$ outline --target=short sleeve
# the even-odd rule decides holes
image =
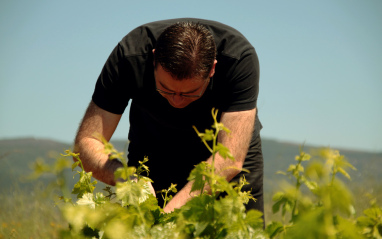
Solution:
[[[107,60],[100,74],[96,83],[94,92],[92,98],[93,102],[98,106],[103,109],[109,112],[116,114],[122,114],[127,106],[130,99],[129,89],[128,85],[126,72],[129,68],[128,62],[124,58],[122,50],[119,43],[114,49]]]
[[[229,98],[229,103],[225,111],[229,112],[236,111],[250,110],[257,107],[257,101],[259,90],[259,61],[256,53],[253,47],[243,53],[237,63],[232,72],[229,76],[229,84],[230,88],[228,96]]]

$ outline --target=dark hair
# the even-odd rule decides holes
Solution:
[[[159,64],[178,80],[194,78],[195,77],[205,79],[207,78],[213,66],[216,55],[216,46],[213,36],[207,28],[199,23],[191,22],[179,22],[166,28],[157,40],[155,50],[154,59],[156,66]]]

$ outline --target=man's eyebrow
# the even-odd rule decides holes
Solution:
[[[182,94],[188,94],[193,93],[197,91],[199,91],[197,90],[201,88],[199,87],[195,89],[187,92],[179,92]],[[163,83],[159,81],[160,86],[169,91],[170,92],[175,92],[166,87]]]
[[[168,89],[162,82],[158,81],[161,87],[162,87],[167,90],[171,92],[173,90]]]

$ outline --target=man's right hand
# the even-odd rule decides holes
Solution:
[[[155,198],[156,196],[156,195],[154,187],[153,187],[151,182],[147,182],[148,188],[149,186],[150,193],[154,195]],[[138,182],[138,179],[135,177],[131,177],[131,181],[132,180],[136,182]]]
[[[80,155],[85,171],[93,173],[94,178],[110,185],[115,185],[114,175],[114,171],[123,165],[119,160],[109,160],[109,156],[104,153],[104,146],[101,140],[97,135],[104,137],[108,141],[110,140],[120,120],[121,115],[114,114],[104,110],[97,106],[95,103],[91,101],[79,128],[75,141],[74,151],[81,154]]]

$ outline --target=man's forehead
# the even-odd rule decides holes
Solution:
[[[163,80],[165,80],[171,78],[171,80],[182,82],[190,83],[191,82],[196,84],[200,84],[200,82],[204,82],[204,79],[198,78],[199,77],[189,78],[184,78],[182,79],[178,78],[175,76],[170,72],[164,68],[159,64],[154,69],[154,74],[156,79],[160,81]]]

